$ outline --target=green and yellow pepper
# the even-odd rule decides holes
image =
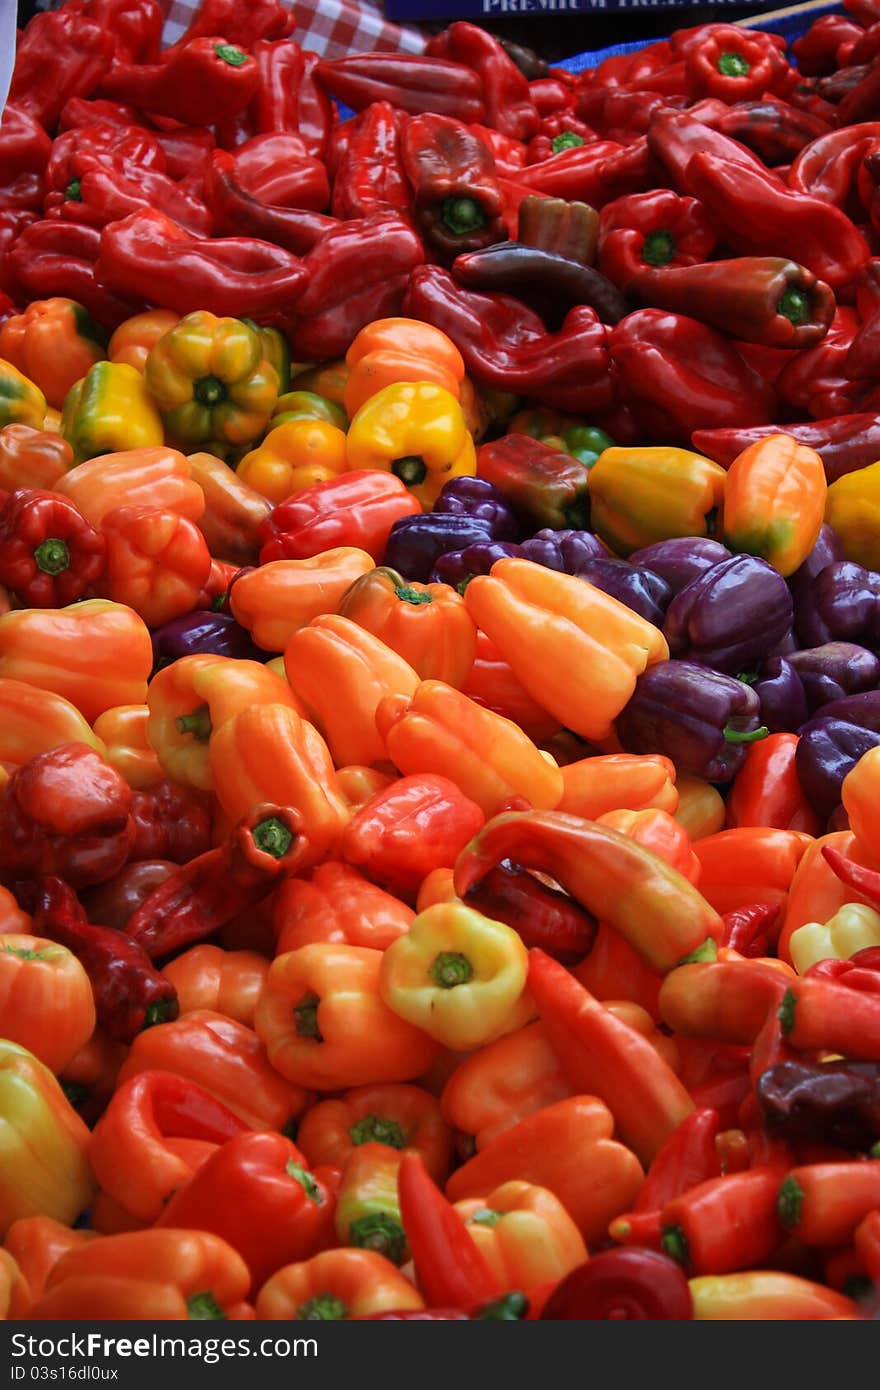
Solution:
[[[684,536],[712,535],[716,513],[722,502],[726,477],[725,470],[710,460],[685,448],[657,447],[606,448],[591,468],[589,478],[592,528],[618,554],[624,556],[659,541]]]
[[[92,366],[84,378],[73,386],[65,398],[61,422],[61,435],[73,446],[75,463],[118,451],[158,447],[164,443],[164,433],[159,411],[145,384],[143,375],[126,363],[99,361]]]
[[[47,407],[45,396],[36,384],[24,375],[8,360],[0,359],[0,427],[12,424],[22,424],[38,430],[43,428]]]

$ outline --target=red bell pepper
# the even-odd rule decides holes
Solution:
[[[88,0],[85,11],[89,18],[102,25],[112,34],[114,45],[114,58],[119,61],[142,64],[154,63],[159,59],[165,15],[162,7],[157,0]]]
[[[153,303],[183,314],[204,308],[220,316],[246,316],[263,323],[283,316],[302,293],[309,276],[302,262],[279,247],[245,237],[203,240],[193,236],[160,212],[148,208],[106,226],[101,235],[96,271],[102,285],[121,294],[137,294],[147,287]]]
[[[393,524],[402,517],[420,513],[420,504],[403,482],[391,473],[369,470],[355,470],[310,486],[276,506],[259,528],[261,565],[277,559],[304,559],[341,546],[351,546],[367,551],[379,564]]]
[[[261,83],[249,110],[256,133],[293,132],[301,138],[308,153],[319,159],[326,155],[335,113],[326,91],[316,77],[316,69],[320,60],[316,53],[305,51],[294,41],[279,43],[260,39],[248,47],[259,68]],[[241,5],[236,5],[236,11],[241,12]]]
[[[673,268],[693,265],[709,260],[716,243],[716,234],[703,208],[696,199],[680,196],[665,188],[618,198],[605,205],[599,216],[598,247],[599,269],[624,291],[632,280],[648,267]]]
[[[694,98],[715,97],[731,105],[776,90],[784,80],[788,70],[785,54],[785,43],[777,35],[726,24],[707,25],[705,34],[688,45],[684,60],[689,95]]]
[[[334,1182],[337,1170],[321,1169],[310,1173],[305,1156],[281,1133],[243,1133],[224,1142],[169,1199],[155,1225],[162,1227],[209,1231],[221,1237],[244,1257],[252,1276],[254,1290],[258,1290],[275,1271],[289,1263],[307,1259],[334,1243]]]
[[[73,6],[66,6],[62,9],[34,15],[26,27],[17,45],[8,97],[48,130],[52,130],[68,98],[90,96],[112,60],[114,49],[114,38],[111,30]]]
[[[83,306],[102,327],[110,332],[143,306],[143,295],[146,284],[143,273],[131,276],[129,295],[116,295],[99,276],[96,268],[103,236],[97,228],[53,220],[32,222],[22,230],[5,258],[5,266],[14,284],[16,301],[22,303],[59,296],[72,299]],[[173,227],[177,226],[158,213],[153,215]]]
[[[38,208],[43,186],[42,176],[48,163],[52,148],[52,142],[39,122],[23,108],[8,103],[5,107],[0,135],[0,182],[3,188],[3,201],[6,206],[24,204],[20,201],[28,189],[36,200],[32,205]]]
[[[400,143],[402,167],[412,189],[412,206],[416,221],[427,245],[437,258],[448,263],[458,252],[478,249],[504,239],[507,234],[504,219],[504,198],[495,172],[494,159],[484,144],[461,122],[445,116],[421,115],[409,117],[402,125]]]
[[[856,410],[865,398],[867,382],[851,380],[847,372],[848,355],[860,327],[860,320],[856,311],[848,306],[839,305],[825,336],[815,347],[792,354],[774,380],[779,399],[794,410],[820,419]]]
[[[81,598],[103,572],[106,544],[103,535],[92,526],[69,500],[56,494],[29,488],[20,488],[11,494],[0,509],[0,583],[14,593],[22,607],[58,608]]]
[[[804,76],[817,76],[830,74],[848,61],[848,53],[865,32],[853,19],[842,13],[831,13],[814,20],[807,31],[794,40],[791,47],[799,72]]]
[[[796,734],[776,733],[753,745],[748,751],[745,761],[735,779],[727,803],[727,827],[762,825],[788,830],[800,830],[812,835],[819,834],[819,822],[804,794],[797,775],[795,760],[798,738]]]
[[[143,209],[154,209],[172,219],[187,231],[197,236],[208,236],[211,230],[211,216],[205,204],[167,176],[154,170],[141,170],[131,176],[102,164],[77,173],[63,192],[51,192],[45,200],[46,217],[100,227]]]
[[[539,119],[527,79],[494,35],[474,24],[458,21],[448,26],[439,34],[429,39],[425,51],[426,55],[454,61],[471,69],[481,78],[486,110],[485,123],[512,138],[526,142],[537,132]]]
[[[205,196],[213,218],[215,232],[233,238],[245,236],[274,244],[298,256],[304,255],[314,247],[327,232],[339,225],[336,219],[319,212],[297,208],[278,207],[267,205],[244,188],[239,179],[233,154],[217,149],[212,152],[206,175]]]
[[[349,135],[339,159],[333,179],[332,210],[334,215],[344,219],[361,218],[373,212],[391,209],[402,211],[410,206],[410,191],[402,161],[400,143],[401,115],[388,102],[373,102],[363,113],[352,120]]]
[[[352,55],[330,61],[324,59],[317,65],[316,75],[330,93],[357,112],[363,111],[372,101],[386,101],[396,108],[415,114],[430,112],[450,116],[466,122],[483,122],[486,115],[483,82],[477,73],[462,64],[434,57],[373,52]]]
[[[792,190],[834,205],[846,211],[852,210],[851,197],[859,167],[867,154],[880,143],[880,122],[872,121],[853,125],[849,125],[821,136],[805,146],[794,160],[787,178],[788,187]]]
[[[169,49],[155,65],[142,65],[117,62],[102,76],[98,88],[99,96],[126,101],[152,114],[171,118],[187,125],[209,125],[221,118],[228,118],[245,109],[258,90],[261,76],[256,62],[243,50],[222,37],[197,37]]]
[[[73,180],[80,178],[86,170],[101,166],[107,166],[130,177],[139,177],[144,171],[165,172],[165,156],[157,133],[137,125],[98,120],[93,114],[91,123],[74,127],[55,138],[46,168],[46,181],[49,189],[64,193]]]
[[[522,173],[521,178],[531,191],[549,196],[581,201],[599,209],[613,199],[650,188],[654,176],[650,154],[645,138],[641,136],[627,147],[610,140],[598,140],[565,149],[538,164],[530,164]]]

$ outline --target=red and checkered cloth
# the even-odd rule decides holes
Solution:
[[[329,59],[335,59],[353,53],[375,50],[421,54],[426,44],[426,37],[413,28],[397,25],[386,20],[378,7],[363,0],[282,0],[295,14],[296,23],[290,37],[303,48],[314,51]],[[163,36],[165,45],[175,42],[185,30],[200,7],[199,0],[171,0]]]

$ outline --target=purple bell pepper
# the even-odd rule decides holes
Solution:
[[[734,777],[744,761],[750,744],[768,735],[769,730],[760,724],[760,700],[747,683],[690,661],[668,660],[654,664],[638,678],[633,695],[616,721],[617,737],[625,750],[634,753],[662,753],[671,759],[680,773],[690,774],[714,782],[726,782]]]
[[[587,561],[578,571],[579,576],[610,595],[656,626],[662,627],[666,608],[672,596],[670,587],[660,575],[644,567],[633,566],[629,561],[614,557],[601,557]]]
[[[880,684],[880,658],[873,652],[859,645],[843,641],[829,643],[793,653],[788,659],[802,682],[808,708],[811,715],[824,706],[847,696],[873,690]]]
[[[656,542],[629,555],[630,564],[645,566],[662,577],[670,587],[674,595],[705,571],[731,557],[731,552],[719,542],[710,538],[682,537]]]
[[[452,551],[459,551],[473,544],[494,539],[489,522],[471,516],[430,512],[399,518],[392,526],[383,556],[381,564],[397,571],[409,581],[426,583],[439,556]]]
[[[776,656],[765,662],[757,680],[751,684],[760,701],[762,723],[773,733],[796,731],[810,716],[802,680],[788,657]]]
[[[154,662],[153,674],[182,657],[195,654],[207,654],[266,662],[273,655],[255,646],[247,629],[240,625],[231,614],[207,609],[195,611],[172,620],[151,632]]]
[[[871,748],[880,744],[880,690],[851,695],[823,706],[819,713],[800,728],[796,757],[797,773],[805,794],[818,814],[827,818],[833,814],[840,803],[842,782],[857,761]]]
[[[664,630],[671,653],[685,660],[698,662],[730,674],[753,668],[772,653],[791,628],[793,611],[792,598],[785,581],[773,567],[763,560],[747,554],[738,554],[706,570],[677,594],[668,608]]]
[[[497,560],[511,557],[522,558],[521,548],[513,542],[497,540],[488,540],[473,544],[461,550],[449,552],[439,556],[429,577],[429,582],[448,584],[462,593],[470,579],[477,575],[487,575]]]
[[[801,566],[789,577],[788,582],[794,601],[796,631],[803,646],[817,646],[831,639],[831,635],[815,608],[815,585],[818,577],[826,567],[844,559],[842,547],[836,534],[827,523],[822,525],[815,545]]]
[[[521,543],[522,555],[533,562],[562,573],[580,575],[585,564],[596,558],[608,558],[609,551],[602,541],[591,532],[584,530],[543,528]]]
[[[494,484],[485,479],[472,476],[462,476],[453,479],[444,485],[432,509],[434,513],[468,516],[486,522],[493,537],[499,540],[516,542],[522,538],[522,529],[504,495]]]
[[[839,640],[872,646],[880,645],[880,575],[853,562],[842,560],[827,565],[814,579],[811,586],[797,602],[796,623],[803,643],[812,647]]]

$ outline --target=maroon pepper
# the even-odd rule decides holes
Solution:
[[[316,67],[316,75],[328,92],[359,113],[374,101],[387,101],[396,108],[414,114],[427,112],[447,115],[465,122],[484,122],[486,115],[483,84],[478,74],[462,64],[439,58],[398,53],[390,54],[374,52],[353,55],[331,61],[321,60]]]
[[[209,850],[212,842],[212,821],[211,798],[195,789],[164,779],[132,793],[130,813],[134,829],[130,858],[135,861],[160,859],[184,864]]]
[[[109,927],[89,923],[73,889],[57,876],[42,877],[25,893],[23,904],[31,911],[35,934],[65,946],[80,962],[89,978],[93,990],[97,1023],[114,1040],[129,1043],[142,1029],[177,1018],[179,1012],[177,994],[173,984],[157,971],[144,951],[126,935]]]
[[[303,820],[298,810],[261,803],[244,816],[222,844],[188,861],[150,893],[127,921],[125,933],[155,960],[206,938],[245,908],[253,907],[271,891],[280,877],[294,873],[310,850],[302,830]]]
[[[403,169],[411,187],[414,216],[427,245],[436,258],[448,263],[460,252],[476,250],[502,240],[507,236],[504,214],[504,198],[495,172],[494,159],[484,144],[461,122],[445,116],[421,115],[407,118],[399,135]]]
[[[464,900],[488,917],[505,923],[517,931],[527,948],[538,946],[562,964],[575,965],[589,953],[596,935],[597,921],[568,895],[543,884],[533,874],[508,860],[503,860],[467,890]]]
[[[661,1252],[648,1249],[627,1248],[603,1251],[570,1272],[554,1289],[542,1310],[539,1320],[690,1320],[693,1314],[692,1298],[686,1275],[674,1261]]]
[[[205,196],[213,217],[215,233],[221,236],[238,237],[245,236],[274,244],[298,256],[303,256],[317,244],[326,232],[339,225],[337,219],[320,212],[303,209],[282,208],[266,204],[247,191],[240,183],[233,154],[224,150],[214,150],[209,164],[205,187]]]
[[[831,129],[829,122],[807,111],[799,110],[779,98],[761,97],[753,100],[737,102],[717,123],[715,129],[749,147],[767,166],[786,165],[792,162],[806,146],[829,133]]]
[[[765,424],[749,427],[708,428],[700,426],[691,433],[691,445],[698,452],[716,461],[723,467],[729,467],[738,454],[760,439],[775,434],[786,433],[821,454],[829,484],[846,474],[866,467],[880,458],[880,413],[861,412],[816,420],[805,423]]]

